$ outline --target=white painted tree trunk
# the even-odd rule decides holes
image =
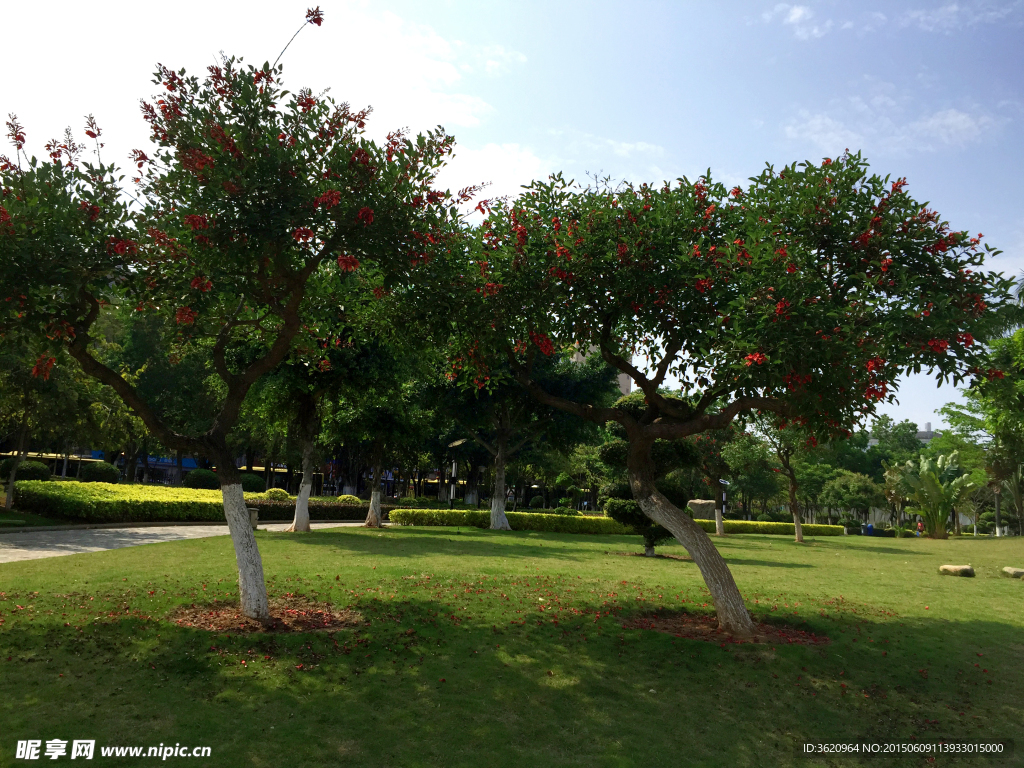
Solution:
[[[266,621],[270,618],[267,594],[261,557],[245,503],[242,487],[240,483],[221,486],[225,515],[236,554],[241,610],[245,616],[262,621]]]
[[[381,505],[381,467],[377,465],[374,469],[374,478],[368,515],[365,522],[365,527],[378,528],[383,527],[383,523]]]
[[[495,473],[494,484],[491,497],[490,518],[490,530],[512,530],[505,513],[506,499],[505,472],[505,446],[499,437],[497,452],[495,459]]]
[[[357,489],[355,485],[350,483],[343,484],[342,495],[356,495]]]
[[[716,491],[715,517],[716,535],[720,536],[724,535],[723,503],[723,493],[720,482]]]
[[[303,446],[302,468],[303,472],[299,492],[297,496],[293,522],[287,530],[289,532],[307,532],[311,531],[308,504],[313,482],[314,467],[313,460],[313,444],[308,442]]]
[[[655,548],[652,546],[645,545],[644,557],[655,557],[656,555]]]

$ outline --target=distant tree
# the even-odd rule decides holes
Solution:
[[[885,498],[881,488],[869,476],[841,470],[829,481],[825,484],[821,496],[822,503],[834,508],[852,511],[866,521],[871,508],[879,506],[885,503]]]

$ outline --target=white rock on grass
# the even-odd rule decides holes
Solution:
[[[971,565],[947,565],[949,564],[940,566],[939,570],[940,574],[965,577],[975,577],[975,571]]]
[[[1009,567],[1004,567],[1002,571],[1004,575],[1010,578],[1024,579],[1024,569]]]

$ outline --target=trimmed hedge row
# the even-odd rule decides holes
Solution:
[[[632,530],[609,518],[514,512],[506,512],[506,516],[512,529],[562,533],[601,534],[630,534]],[[442,526],[460,526],[486,528],[490,527],[490,511],[480,510],[396,509],[390,513],[390,521],[401,525]]]
[[[506,512],[512,530],[525,530],[573,533],[634,534],[633,529],[609,518]],[[490,527],[490,511],[455,510],[394,509],[390,516],[391,521],[400,525]],[[776,535],[794,535],[794,523],[787,523],[725,520],[724,525],[726,534],[748,533]],[[842,535],[844,529],[840,526],[805,524],[803,528],[805,536],[823,536]],[[715,533],[715,520],[697,519],[697,523],[707,532]]]
[[[779,535],[795,535],[795,525],[791,522],[770,522],[735,520],[723,520],[725,534],[756,534]],[[841,536],[844,532],[843,527],[835,525],[803,524],[802,528],[804,536]],[[706,532],[715,533],[715,520],[694,519]]]
[[[95,523],[120,522],[164,522],[197,521],[224,522],[224,515],[220,491],[144,485],[40,481],[17,481],[15,485],[15,504],[18,509],[48,517]],[[339,503],[327,497],[309,499],[310,520],[364,520],[368,511],[368,504],[355,505]],[[245,494],[246,505],[258,509],[261,520],[289,520],[294,515],[294,500],[269,499],[262,494]],[[383,506],[385,514],[394,507]]]

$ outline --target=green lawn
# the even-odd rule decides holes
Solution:
[[[9,512],[0,508],[0,530],[20,528],[26,528],[34,526],[41,526],[64,525],[69,523],[69,521],[48,518],[29,512],[20,511],[16,509]],[[70,521],[72,523],[81,521]]]
[[[272,595],[297,594],[356,608],[370,621],[363,629],[289,636],[231,636],[181,628],[160,620],[178,605],[236,598],[234,558],[227,536],[0,565],[0,766],[13,765],[17,739],[97,739],[97,763],[152,764],[153,759],[100,758],[100,745],[210,745],[214,766],[796,766],[861,764],[854,760],[817,761],[796,757],[803,742],[1013,739],[1024,724],[1024,582],[1000,577],[1002,566],[1024,567],[1022,539],[903,540],[849,537],[812,539],[802,546],[778,536],[732,536],[718,542],[755,614],[829,636],[829,646],[717,645],[621,627],[622,617],[660,607],[706,610],[707,594],[692,562],[619,556],[640,549],[640,538],[406,528],[375,531],[349,528],[305,535],[258,533]],[[872,759],[870,765],[1023,765],[1024,752],[999,759]],[[938,576],[940,563],[970,563],[979,573],[975,580]]]

